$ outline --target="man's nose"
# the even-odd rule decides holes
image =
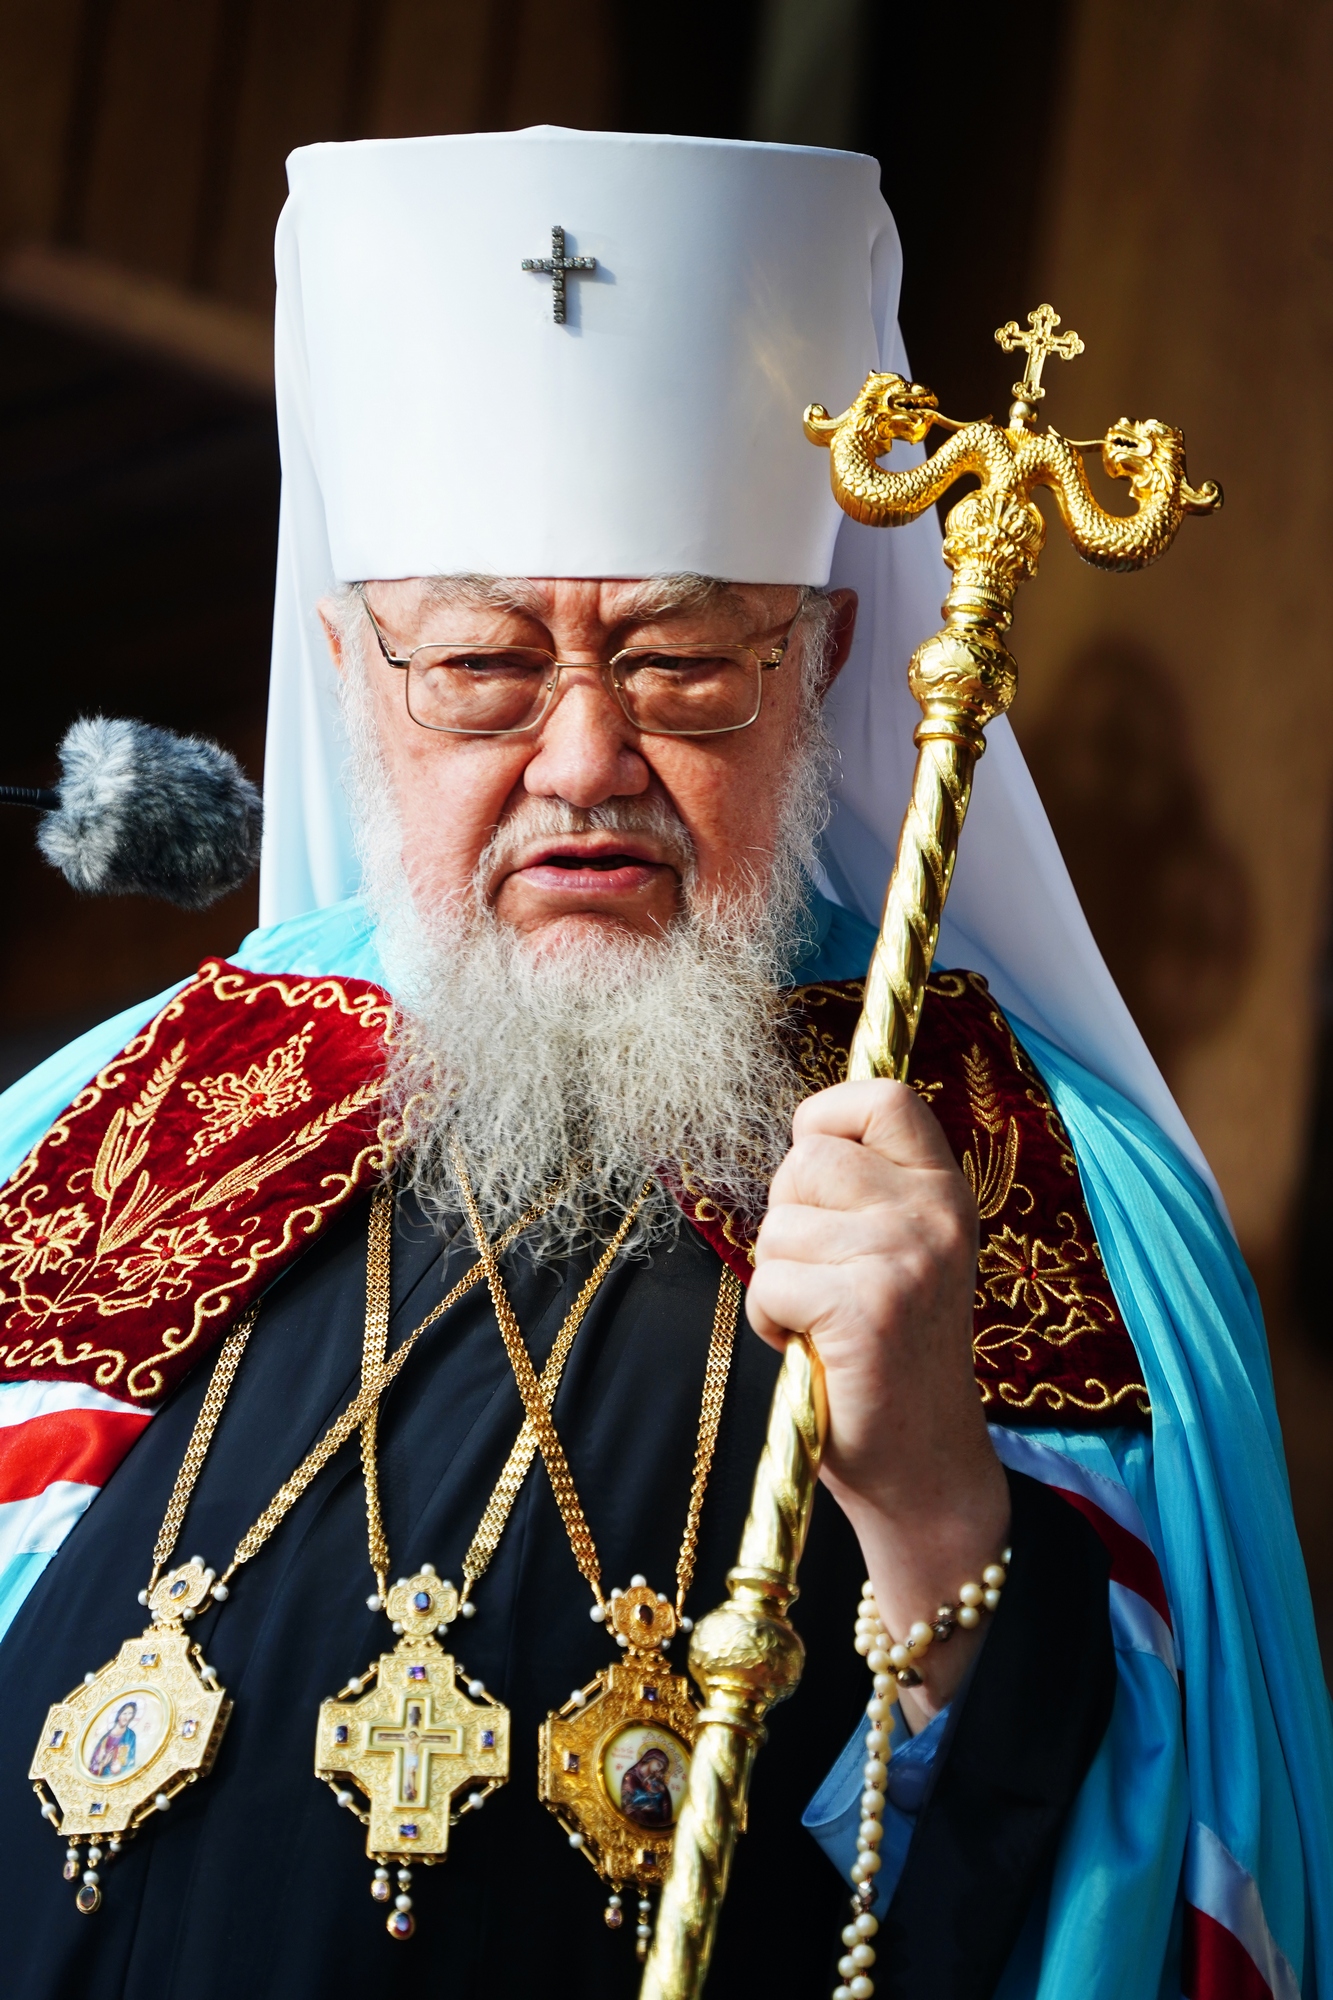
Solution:
[[[555,702],[538,731],[538,746],[524,773],[525,790],[534,795],[560,797],[576,807],[592,807],[611,797],[642,794],[651,782],[651,772],[639,748],[639,737],[610,689],[608,671],[592,660],[561,663]]]

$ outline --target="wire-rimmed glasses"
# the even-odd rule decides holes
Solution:
[[[491,736],[523,733],[538,727],[557,699],[560,675],[567,668],[602,671],[627,720],[638,730],[654,735],[701,736],[732,732],[751,725],[761,710],[763,675],[779,667],[790,642],[790,632],[765,654],[748,645],[708,644],[626,647],[604,662],[563,661],[541,648],[460,641],[419,645],[403,656],[393,653],[360,585],[357,589],[387,666],[404,672],[407,712],[422,727],[451,734]]]

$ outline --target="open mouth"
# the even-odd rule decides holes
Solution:
[[[572,895],[593,898],[634,896],[659,881],[664,871],[674,873],[671,863],[653,854],[604,840],[600,843],[551,846],[537,851],[513,869],[511,879],[554,896]]]

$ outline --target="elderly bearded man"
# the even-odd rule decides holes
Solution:
[[[27,1454],[4,1576],[6,1951],[24,1996],[457,1993],[632,1993],[686,1773],[693,1716],[677,1631],[722,1594],[785,1329],[812,1334],[828,1375],[829,1443],[797,1612],[810,1661],[760,1763],[709,1990],[1014,1996],[1328,1993],[1329,1734],[1251,1295],[1192,1142],[1097,959],[1010,736],[995,732],[951,909],[908,1087],[839,1082],[912,747],[896,678],[941,586],[929,528],[879,538],[840,522],[795,415],[895,359],[896,241],[867,160],[798,150],[548,132],[312,149],[295,156],[279,246],[279,401],[284,471],[262,931],[178,990],[75,1045],[10,1094],[3,1218],[6,1423]],[[899,1652],[866,1736],[867,1672],[849,1640],[863,1582]],[[867,1780],[879,1920],[835,1943]],[[87,1760],[126,1697],[138,1703],[136,1769],[110,1783]]]

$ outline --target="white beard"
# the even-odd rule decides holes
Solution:
[[[400,824],[378,750],[362,675],[352,672],[344,700],[353,749],[351,773],[367,899],[378,922],[378,946],[401,1011],[386,1087],[394,1171],[441,1226],[455,1226],[462,1206],[451,1150],[461,1150],[484,1225],[492,1237],[556,1187],[562,1193],[525,1241],[536,1256],[559,1256],[609,1237],[647,1178],[661,1169],[754,1216],[762,1213],[772,1175],[790,1143],[791,1115],[802,1091],[775,1029],[784,1007],[779,987],[800,935],[815,840],[825,817],[827,748],[814,703],[782,783],[785,804],[777,854],[767,882],[748,882],[724,904],[697,894],[690,838],[662,803],[621,798],[585,812],[554,799],[526,799],[499,827],[460,906],[422,911],[413,900],[402,863]],[[661,937],[591,928],[543,940],[540,950],[495,917],[483,892],[505,850],[515,842],[589,829],[650,830],[667,845],[682,873],[682,913]],[[680,1210],[659,1185],[646,1200],[629,1245],[640,1248],[678,1228]]]

